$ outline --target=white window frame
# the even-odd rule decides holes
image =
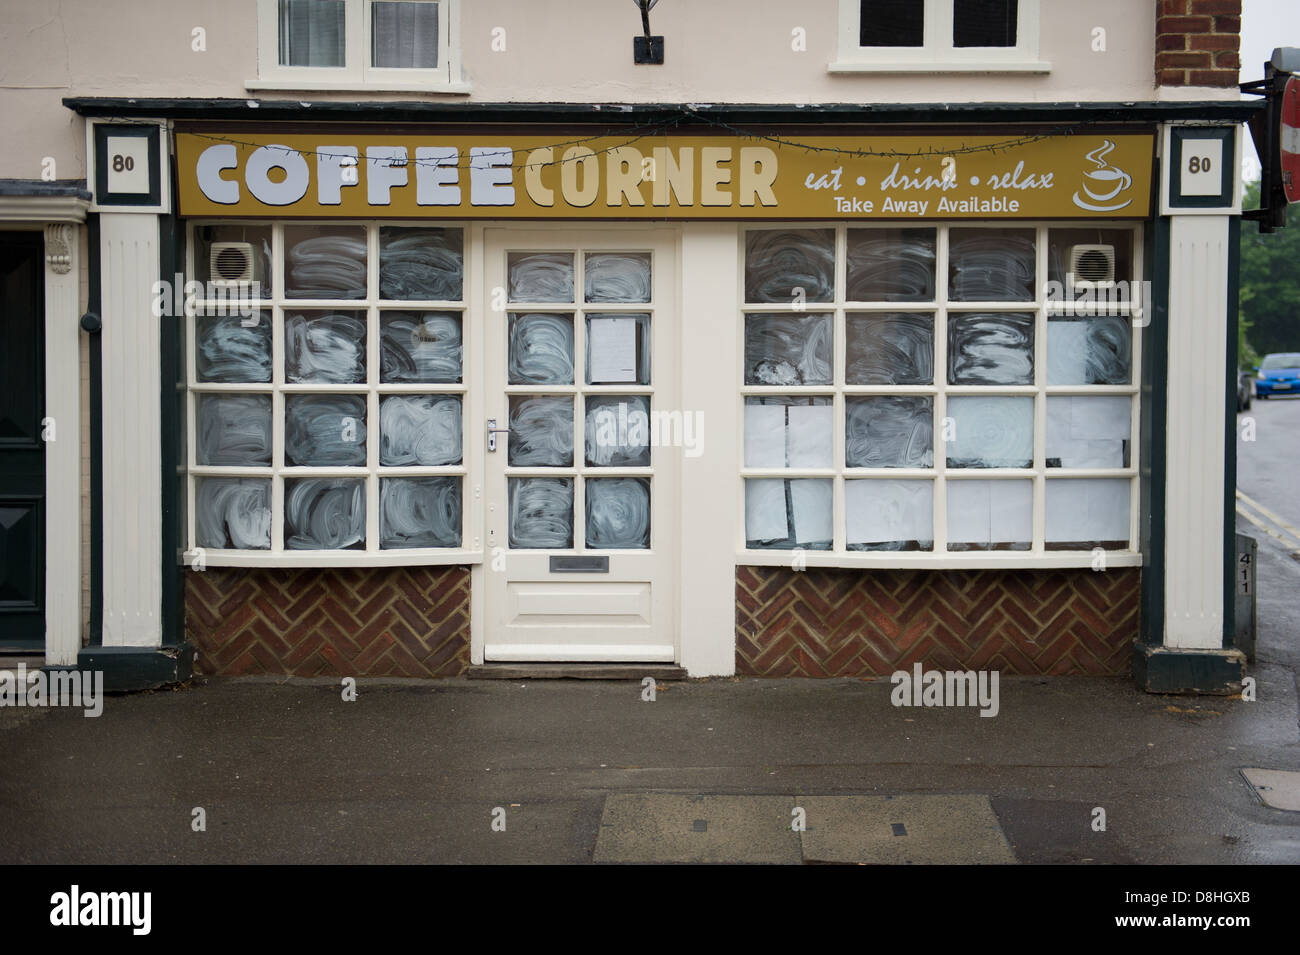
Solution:
[[[439,0],[439,66],[434,70],[377,68],[370,65],[371,26],[371,0],[345,0],[345,66],[337,68],[284,66],[279,63],[279,31],[278,0],[257,0],[258,28],[258,77],[244,82],[247,89],[322,91],[338,90],[409,91],[456,93],[469,93],[472,87],[462,78],[460,42],[460,0]]]
[[[1139,535],[1140,387],[1144,320],[1129,301],[1115,305],[1116,312],[1134,322],[1131,355],[1131,382],[1126,385],[1046,385],[1048,316],[1089,314],[1046,299],[1050,231],[1073,229],[1132,230],[1132,276],[1138,282],[1143,276],[1143,229],[1138,222],[1046,220],[933,220],[846,223],[805,221],[747,225],[739,230],[739,265],[736,291],[738,332],[734,371],[738,394],[737,427],[743,434],[736,451],[736,560],[739,565],[792,566],[794,548],[751,549],[746,545],[745,482],[749,479],[830,479],[833,483],[833,538],[831,551],[798,549],[799,566],[895,569],[1096,567],[1095,551],[1046,548],[1046,481],[1088,478],[1128,479],[1130,488],[1128,548],[1104,550],[1104,568],[1142,566]],[[760,313],[790,314],[790,303],[746,303],[745,298],[746,233],[755,231],[833,229],[835,233],[835,293],[832,302],[803,304],[803,313],[832,313],[834,354],[831,385],[770,386],[744,384],[745,315]],[[929,468],[845,468],[845,398],[860,395],[913,395],[931,396],[936,423],[944,420],[949,395],[1025,396],[1034,398],[1034,456],[1031,468],[948,468],[939,429],[933,433],[934,464]],[[935,298],[927,303],[846,302],[847,229],[935,228],[936,232]],[[846,313],[911,311],[934,314],[934,381],[929,386],[845,385]],[[1034,359],[1035,385],[948,385],[946,378],[947,330],[950,307],[952,312],[1018,312],[1035,314]],[[833,468],[746,468],[744,457],[744,407],[746,398],[766,395],[833,397]],[[953,229],[1035,229],[1036,279],[1033,302],[950,302],[947,293],[949,232]],[[845,481],[933,479],[933,543],[930,551],[851,551],[847,549]],[[1046,466],[1046,401],[1055,396],[1130,396],[1131,410],[1128,467],[1113,469],[1050,468]],[[951,480],[1032,480],[1032,537],[1029,550],[947,550],[947,482]]]
[[[187,277],[195,280],[196,228],[215,225],[266,226],[272,228],[271,291],[250,305],[272,314],[272,379],[263,383],[215,383],[197,381],[196,322],[206,308],[217,308],[222,302],[198,300],[186,322],[187,425],[186,430],[187,499],[186,564],[195,564],[198,553],[196,510],[197,479],[208,477],[237,477],[271,479],[271,548],[263,551],[202,547],[202,562],[208,566],[313,567],[476,564],[483,562],[482,522],[477,491],[482,485],[482,458],[479,429],[469,424],[481,421],[481,383],[475,369],[481,366],[481,323],[473,319],[479,308],[477,272],[471,269],[482,230],[462,221],[362,220],[261,220],[205,219],[187,223]],[[462,299],[458,301],[399,300],[379,298],[379,232],[382,227],[462,229],[464,236]],[[366,384],[286,384],[284,373],[284,313],[300,309],[311,311],[323,308],[366,312]],[[367,294],[364,298],[343,300],[286,298],[284,284],[284,228],[301,225],[365,228],[367,244]],[[462,459],[460,465],[393,467],[379,465],[379,400],[387,394],[458,394],[462,400],[463,428]],[[285,467],[284,462],[285,399],[286,394],[356,394],[366,397],[367,465],[353,467]],[[283,547],[285,480],[301,477],[355,477],[365,481],[366,537],[364,550],[290,550]],[[459,311],[462,321],[462,371],[460,383],[380,383],[380,315],[384,311]],[[379,479],[385,477],[425,477],[446,475],[461,477],[461,548],[379,548]],[[268,466],[197,465],[196,425],[198,396],[208,394],[268,394],[272,400],[273,462]]]
[[[1048,73],[1051,64],[1039,60],[1040,0],[1018,0],[1017,46],[1002,48],[975,47],[961,48],[953,46],[953,0],[924,0],[924,44],[919,47],[863,47],[859,45],[861,0],[839,0],[838,31],[838,59],[827,67],[831,73],[1016,73]]]

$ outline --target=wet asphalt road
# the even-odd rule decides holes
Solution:
[[[1237,532],[1257,539],[1259,548],[1258,579],[1258,663],[1284,666],[1300,677],[1300,396],[1293,398],[1256,399],[1249,410],[1238,414],[1237,441],[1237,490],[1274,515],[1265,514],[1248,502],[1238,499]],[[1261,528],[1243,515],[1242,510],[1267,526]],[[1245,440],[1253,428],[1254,440]]]

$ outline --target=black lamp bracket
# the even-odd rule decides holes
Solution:
[[[634,38],[634,64],[645,64],[662,65],[664,61],[664,37],[660,35],[652,35],[649,20],[649,13],[657,4],[659,0],[632,0],[639,9],[641,14],[642,28],[642,35]]]

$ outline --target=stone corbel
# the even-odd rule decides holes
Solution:
[[[74,241],[73,226],[67,223],[50,223],[45,228],[45,244],[46,260],[51,269],[58,274],[65,274],[70,271],[72,262],[72,242]]]

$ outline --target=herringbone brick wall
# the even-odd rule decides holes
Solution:
[[[883,676],[920,662],[926,669],[997,670],[1008,675],[1122,675],[1128,673],[1133,643],[1138,635],[1140,569],[1039,571],[962,570],[942,571],[810,569],[801,571],[780,567],[738,567],[736,578],[736,672],[745,676]]]
[[[470,573],[464,568],[450,566],[316,569],[213,568],[185,573],[185,622],[188,639],[198,647],[198,669],[205,674],[244,675],[441,677],[461,674],[469,664]]]

